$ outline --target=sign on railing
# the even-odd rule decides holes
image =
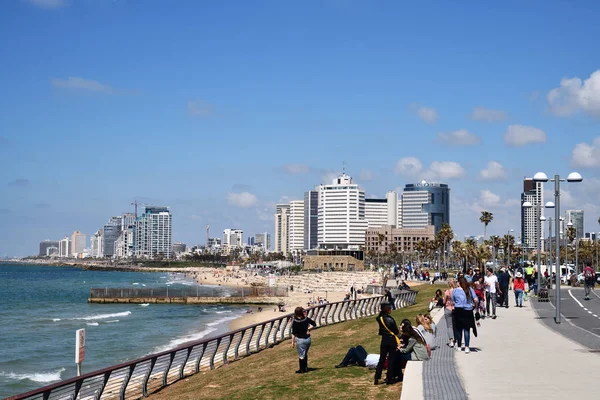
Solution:
[[[292,313],[287,315],[246,327],[215,337],[188,343],[173,349],[62,381],[39,389],[7,398],[6,400],[84,399],[89,400],[136,399],[146,396],[187,376],[195,374],[202,370],[209,370],[262,350],[291,337]],[[379,305],[384,299],[383,295],[355,300],[324,304],[307,309],[308,316],[314,320],[318,327],[374,315],[379,312]],[[401,291],[395,299],[397,309],[414,304],[417,292],[413,291]]]

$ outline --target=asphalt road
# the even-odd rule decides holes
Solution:
[[[561,314],[573,324],[587,331],[596,335],[600,335],[600,289],[597,284],[590,296],[590,300],[584,300],[584,291],[583,287],[575,287],[565,286],[561,287]],[[555,297],[551,295],[550,299],[553,305],[555,305]]]

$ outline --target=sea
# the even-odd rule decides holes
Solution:
[[[246,309],[240,306],[214,305],[149,304],[87,304],[90,288],[119,287],[165,287],[198,286],[199,294],[229,296],[228,287],[200,285],[183,274],[160,272],[136,272],[92,271],[71,267],[31,266],[0,264],[0,399],[76,376],[75,351],[76,330],[84,328],[86,332],[85,358],[82,364],[82,374],[179,346],[184,343],[227,332],[230,321],[244,314]]]

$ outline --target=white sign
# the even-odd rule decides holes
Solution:
[[[276,282],[276,279],[274,274],[269,274],[268,279],[268,283],[269,287],[271,287],[275,286]]]
[[[84,360],[85,354],[85,329],[80,329],[76,331],[76,343],[75,362],[79,364],[80,363]]]

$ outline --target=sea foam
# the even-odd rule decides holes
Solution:
[[[209,328],[200,332],[180,337],[172,340],[167,344],[163,346],[156,347],[153,351],[155,353],[166,351],[177,347],[185,343],[186,343],[202,339],[209,334],[216,331],[216,328]]]
[[[102,314],[83,317],[75,318],[71,318],[71,320],[79,320],[92,321],[96,320],[112,318],[119,317],[123,317],[131,315],[131,311],[124,311],[126,312],[107,314]]]
[[[61,380],[61,375],[65,370],[65,368],[61,368],[53,372],[46,372],[32,373],[20,374],[11,372],[5,373],[7,372],[0,371],[0,376],[15,380],[28,380],[40,383],[48,383]]]

